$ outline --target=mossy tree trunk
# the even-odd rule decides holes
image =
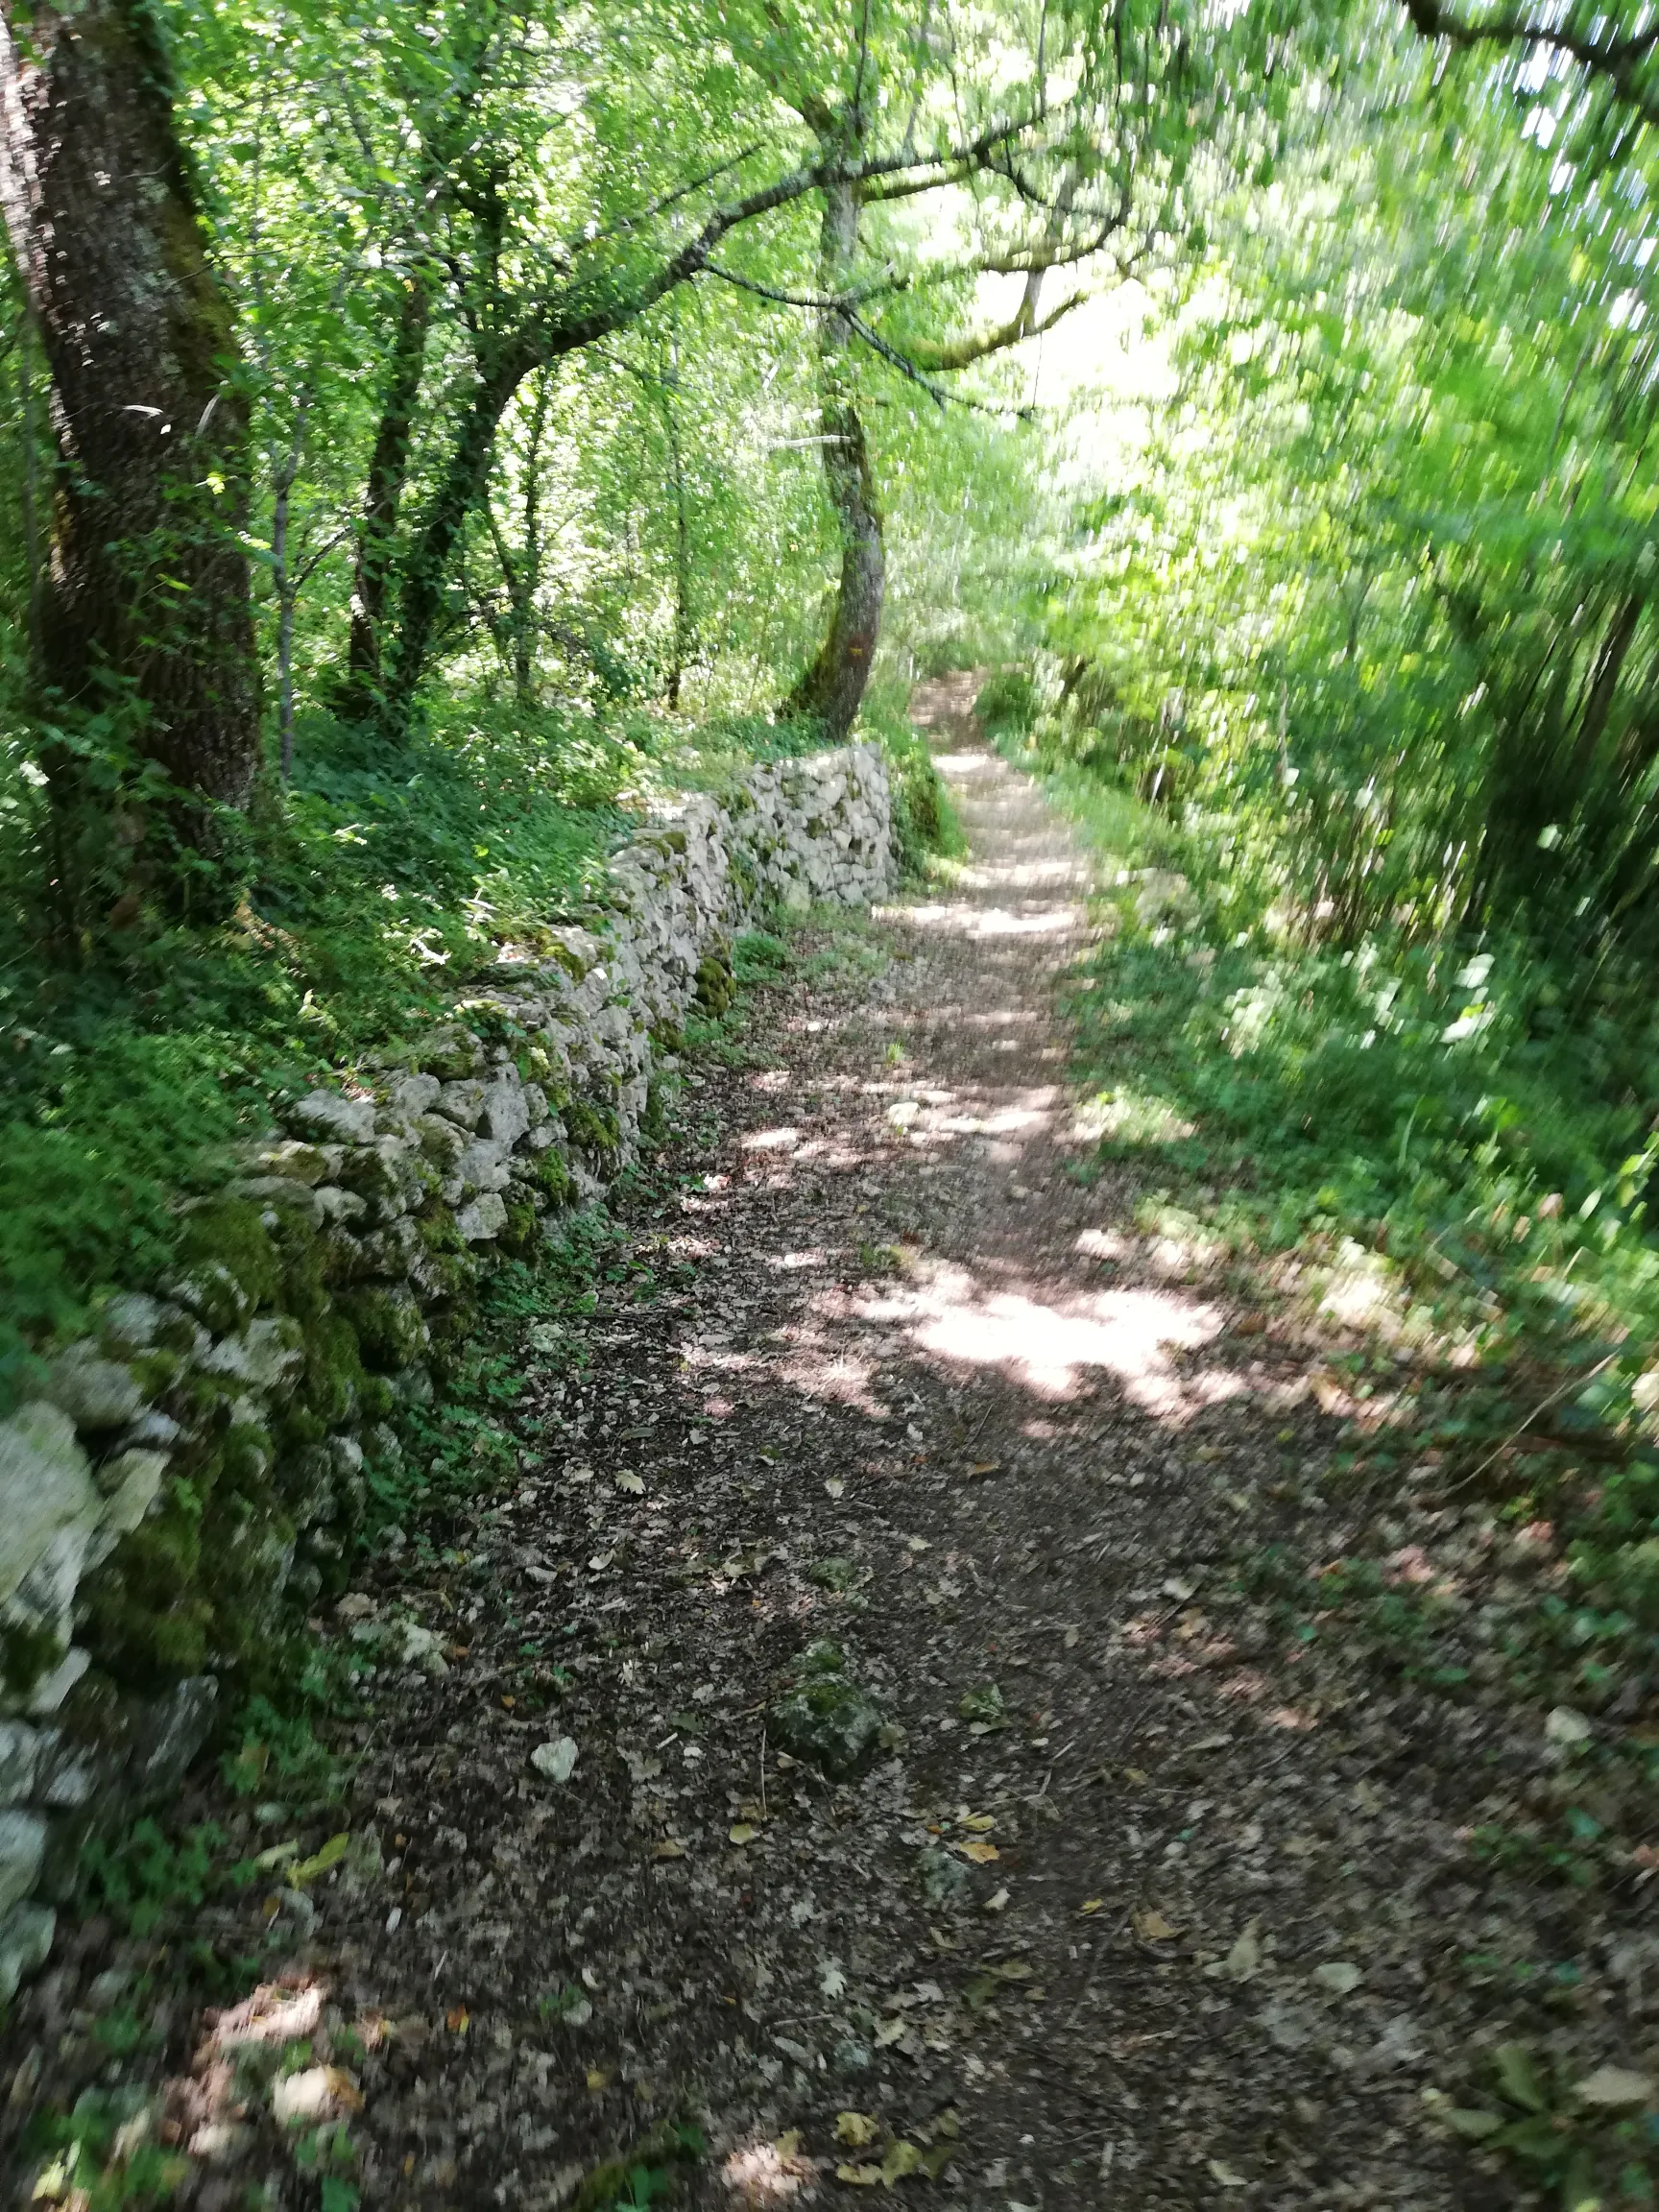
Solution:
[[[861,705],[879,634],[885,580],[883,533],[862,419],[857,408],[852,357],[855,335],[847,316],[829,306],[818,315],[818,354],[824,482],[840,538],[840,567],[829,630],[820,651],[784,704],[786,716],[818,719],[834,741],[846,737]],[[818,277],[820,299],[840,298],[849,283],[857,252],[859,204],[856,184],[839,181],[824,188]]]
[[[415,420],[424,370],[434,279],[424,263],[410,278],[399,304],[382,405],[370,463],[357,544],[347,668],[340,700],[341,709],[351,719],[367,719],[373,713],[381,677],[381,641],[388,611],[399,509],[405,484]]]
[[[247,809],[259,771],[258,684],[244,533],[249,512],[249,411],[229,304],[211,266],[199,204],[177,132],[165,55],[144,0],[84,0],[71,12],[0,0],[0,189],[12,245],[49,368],[58,455],[52,539],[39,588],[35,666],[43,716],[161,773],[170,787],[156,807],[120,813],[122,836],[155,853],[158,819],[195,855],[223,849],[223,809]],[[46,759],[58,805],[86,819],[93,784],[77,747],[62,745]],[[169,864],[164,876],[175,891],[201,872]],[[139,854],[139,872],[159,878],[163,863]]]

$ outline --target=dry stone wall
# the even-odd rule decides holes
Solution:
[[[753,769],[724,801],[697,798],[645,831],[612,861],[613,897],[582,925],[549,929],[536,953],[505,958],[428,1033],[365,1085],[316,1090],[244,1153],[225,1189],[184,1207],[180,1259],[171,1277],[109,1299],[96,1334],[61,1351],[39,1396],[0,1426],[0,2003],[44,1960],[88,1835],[172,1791],[211,1731],[221,1677],[255,1684],[274,1671],[307,1601],[338,1579],[373,1475],[399,1471],[398,1409],[429,1398],[445,1344],[466,1334],[477,1281],[496,1252],[529,1253],[568,1207],[594,1202],[635,1154],[692,1005],[720,1010],[731,997],[730,934],[767,906],[869,902],[886,890],[892,862],[886,766],[875,748],[855,746]],[[443,1664],[434,1651],[397,1649],[391,1664]]]

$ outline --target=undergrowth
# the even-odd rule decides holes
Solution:
[[[49,959],[25,888],[39,863],[37,815],[6,811],[0,886],[10,889],[0,926],[0,1417],[27,1391],[41,1350],[85,1327],[102,1295],[155,1280],[176,1249],[178,1196],[213,1180],[237,1131],[266,1126],[273,1104],[421,1027],[507,943],[530,944],[601,892],[606,854],[632,832],[642,802],[666,786],[721,789],[755,760],[799,755],[824,743],[819,726],[746,716],[708,725],[689,742],[640,714],[610,720],[549,712],[529,715],[450,701],[427,733],[394,754],[362,731],[317,714],[301,717],[292,791],[263,821],[252,888],[228,924],[190,929],[151,912],[74,967]],[[960,841],[924,742],[890,702],[876,702],[863,732],[882,747],[893,774],[896,845],[907,874]]]
[[[152,915],[73,968],[49,960],[21,890],[35,855],[26,842],[0,853],[0,880],[11,880],[0,952],[0,1413],[27,1387],[36,1349],[81,1328],[103,1292],[140,1286],[164,1266],[178,1231],[174,1199],[214,1173],[214,1159],[242,1125],[263,1126],[273,1103],[421,1025],[508,940],[578,906],[597,886],[606,852],[629,828],[615,796],[638,764],[638,749],[587,724],[511,731],[460,716],[443,740],[427,736],[389,759],[353,730],[313,716],[302,725],[295,785],[284,812],[264,827],[255,878],[236,915],[222,926],[191,929]]]

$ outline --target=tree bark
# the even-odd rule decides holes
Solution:
[[[672,713],[679,710],[685,673],[693,648],[695,626],[691,604],[692,577],[688,497],[679,429],[667,390],[659,395],[670,467],[675,505],[675,593],[670,662],[664,695],[665,705]]]
[[[176,793],[163,808],[177,836],[201,852],[220,848],[216,807],[247,809],[259,770],[258,688],[248,563],[241,541],[249,512],[249,413],[229,304],[210,266],[200,208],[174,124],[166,60],[141,0],[83,0],[71,13],[0,0],[0,200],[48,366],[59,456],[52,542],[40,582],[35,671],[43,708],[56,719],[115,710],[138,756],[158,765]],[[82,781],[69,756],[48,765],[58,802],[80,804]]]
[[[352,720],[371,716],[380,687],[383,635],[389,604],[399,509],[406,478],[414,421],[423,374],[432,293],[431,274],[423,266],[414,274],[402,298],[393,342],[390,369],[368,474],[357,548],[347,669],[340,694],[340,710]]]
[[[855,403],[851,356],[855,335],[846,316],[830,308],[819,315],[818,343],[824,482],[841,540],[840,572],[829,632],[818,654],[784,704],[782,713],[789,719],[817,718],[832,740],[844,739],[854,723],[865,690],[879,632],[885,579],[883,536],[863,425]],[[836,298],[846,287],[856,253],[859,208],[855,185],[838,182],[825,187],[818,278],[820,298]]]
[[[394,743],[406,740],[413,718],[417,694],[430,659],[453,557],[468,520],[485,493],[496,432],[503,413],[533,363],[516,349],[479,378],[467,404],[445,470],[426,506],[401,571],[396,629],[385,664],[380,705],[381,733]]]

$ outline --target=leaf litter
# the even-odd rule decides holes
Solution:
[[[558,2212],[597,2170],[696,2121],[709,2172],[916,2192],[946,2176],[966,2205],[1122,2200],[1494,2212],[1518,2200],[1502,2140],[1530,2116],[1571,2144],[1651,2119],[1659,1961],[1637,1861],[1582,1884],[1512,1839],[1561,1798],[1604,1833],[1591,1774],[1600,1724],[1564,1697],[1524,1713],[1483,1695],[1452,1699],[1333,1635],[1287,1626],[1279,1590],[1354,1548],[1358,1524],[1330,1480],[1343,1421],[1304,1382],[1326,1352],[1274,1334],[1212,1332],[1217,1291],[1171,1279],[1130,1163],[1087,1185],[1047,1105],[1065,1050],[1049,994],[1075,933],[1065,835],[975,742],[941,683],[970,827],[986,849],[1048,853],[1061,889],[1018,896],[1032,929],[992,926],[1004,893],[969,886],[912,920],[807,926],[818,979],[776,985],[751,1008],[741,1053],[697,1070],[698,1133],[677,1137],[588,1310],[527,1323],[521,1394],[505,1417],[518,1478],[371,1562],[324,1626],[330,1644],[399,1656],[335,1739],[352,1765],[345,1820],[268,1827],[199,1776],[180,1817],[211,1817],[305,1906],[266,1922],[259,1885],[196,1909],[189,1935],[220,1956],[253,1956],[284,2004],[317,1990],[327,2029],[288,2077],[350,2125],[352,2190],[412,2212],[493,2200]],[[13,2115],[81,2094],[112,2067],[90,2030],[100,1979],[165,1971],[142,1940],[89,1920],[5,2026]],[[878,1719],[844,1774],[771,1731],[821,1642]],[[223,2138],[180,2134],[204,2205],[236,2203],[273,2167],[269,2100]],[[180,2111],[205,2016],[186,2003],[122,2067],[132,2093]],[[1435,1557],[1486,1589],[1492,1542],[1454,1510]],[[1109,1292],[1078,1242],[1105,1221],[1118,1240]],[[794,1153],[743,1142],[778,1124],[784,1091]],[[919,1112],[892,1123],[895,1070]]]

